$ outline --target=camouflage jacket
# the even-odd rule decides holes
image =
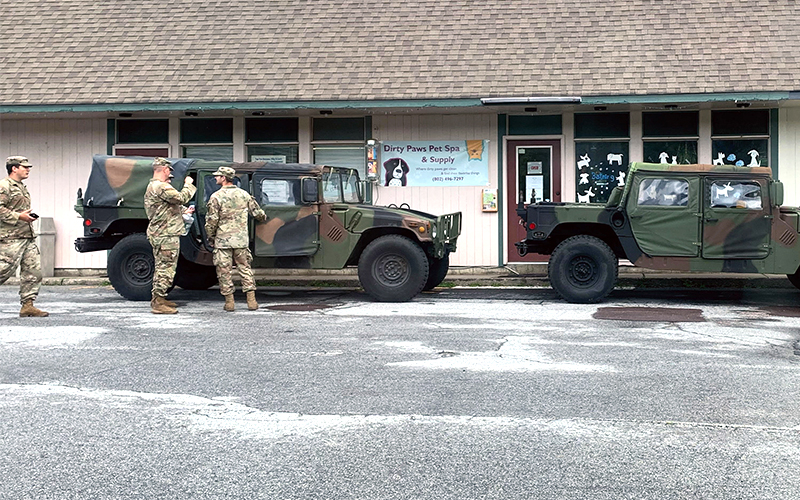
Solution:
[[[182,216],[183,205],[193,197],[196,191],[196,186],[188,184],[184,185],[183,189],[179,192],[167,182],[151,179],[144,195],[144,204],[149,223],[147,231],[148,238],[164,236],[181,236],[184,232],[184,224]]]
[[[28,238],[35,238],[35,233],[31,223],[19,220],[19,213],[31,209],[31,198],[27,189],[23,183],[7,177],[7,178],[0,180],[0,240]]]
[[[223,187],[211,195],[208,206],[205,229],[209,240],[213,240],[215,248],[249,248],[249,240],[247,228],[248,213],[260,221],[265,221],[267,217],[254,198],[244,190],[232,185]]]

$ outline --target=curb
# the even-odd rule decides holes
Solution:
[[[621,268],[616,288],[742,289],[753,288],[796,289],[784,275],[710,273],[696,273],[652,271],[635,268]],[[501,268],[483,269],[478,272],[473,268],[466,272],[457,269],[448,274],[440,287],[527,287],[550,288],[546,271],[524,274],[517,274]],[[268,273],[256,273],[256,284],[261,287],[332,288],[336,287],[359,288],[360,284],[356,272],[322,273],[305,272],[288,274]],[[111,286],[106,275],[91,276],[45,277],[41,283],[45,286]],[[4,285],[9,286],[19,286],[19,278],[11,278]]]

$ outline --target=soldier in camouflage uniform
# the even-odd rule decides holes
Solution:
[[[248,310],[258,310],[255,294],[256,287],[251,268],[252,256],[249,250],[248,221],[248,213],[261,222],[268,218],[250,193],[233,185],[235,170],[229,167],[220,167],[213,174],[221,188],[210,196],[205,228],[209,241],[214,248],[213,258],[217,273],[221,293],[225,298],[224,310],[229,312],[235,309],[233,297],[234,287],[231,276],[233,265],[235,263],[242,281],[242,291],[246,293]]]
[[[184,188],[179,192],[168,182],[171,177],[172,166],[170,162],[163,158],[155,158],[153,165],[153,177],[150,181],[144,196],[144,204],[149,223],[147,230],[147,237],[153,249],[155,268],[152,291],[151,310],[154,314],[173,314],[177,312],[177,304],[166,299],[167,292],[172,285],[180,251],[180,237],[184,232],[183,205],[193,197],[196,191],[192,178],[187,176],[184,181]]]
[[[0,284],[3,284],[20,267],[20,298],[21,304],[20,317],[45,317],[49,314],[34,307],[33,303],[37,297],[42,279],[42,275],[39,249],[36,243],[32,222],[39,217],[31,212],[31,196],[22,181],[28,178],[32,164],[24,156],[11,156],[6,159],[7,178],[0,180]]]

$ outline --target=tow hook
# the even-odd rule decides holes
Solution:
[[[516,242],[515,245],[517,249],[518,253],[520,257],[524,257],[528,252],[528,247],[526,241],[521,241],[523,242]]]

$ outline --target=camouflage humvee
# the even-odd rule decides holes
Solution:
[[[358,265],[359,280],[366,292],[378,301],[408,301],[423,290],[429,290],[441,283],[449,269],[449,254],[454,251],[461,228],[461,212],[438,217],[406,208],[372,206],[363,203],[362,187],[357,170],[308,164],[237,163],[175,158],[173,185],[180,190],[187,174],[193,178],[198,189],[193,202],[196,206],[195,221],[183,237],[175,284],[186,289],[205,289],[217,283],[211,252],[204,230],[207,200],[218,187],[212,174],[219,166],[230,166],[236,170],[235,184],[252,193],[269,218],[264,224],[250,220],[251,250],[254,256],[253,268],[288,268],[337,269]],[[85,193],[79,191],[75,210],[83,217],[84,237],[74,241],[78,252],[108,250],[108,274],[112,285],[123,296],[132,300],[149,300],[154,269],[152,250],[145,235],[148,222],[143,206],[144,193],[152,173],[152,158],[99,156],[94,157],[91,173]]]
[[[624,187],[615,187],[606,205],[571,203],[539,203],[527,206],[519,205],[516,210],[527,230],[526,239],[515,244],[520,254],[535,253],[549,255],[548,275],[552,286],[566,301],[582,303],[598,302],[613,289],[618,274],[618,259],[626,259],[635,265],[651,269],[718,272],[787,274],[794,285],[800,287],[800,248],[797,243],[800,209],[783,207],[783,185],[772,178],[770,167],[754,167],[631,163]]]

